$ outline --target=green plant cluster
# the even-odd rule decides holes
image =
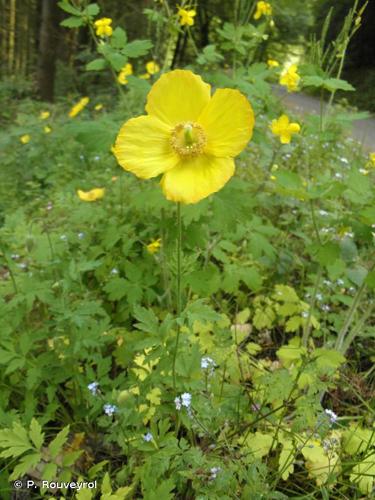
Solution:
[[[48,119],[41,119],[42,104],[25,100],[18,105],[13,122],[0,135],[1,154],[0,299],[0,490],[3,498],[11,498],[10,480],[99,481],[97,490],[37,490],[34,498],[116,499],[199,499],[370,498],[374,485],[375,463],[374,411],[371,404],[374,356],[369,352],[373,338],[375,171],[366,153],[344,134],[352,116],[332,106],[328,115],[303,117],[301,132],[284,146],[269,128],[284,108],[271,91],[279,71],[256,59],[268,19],[244,27],[228,24],[218,30],[218,43],[200,52],[195,68],[214,86],[238,88],[251,101],[256,117],[254,137],[237,161],[236,175],[221,191],[199,203],[182,207],[182,312],[176,315],[177,233],[175,206],[164,199],[155,180],[142,181],[120,170],[110,149],[120,126],[126,119],[143,112],[146,95],[152,83],[133,76],[118,95],[95,95],[77,117],[68,118],[68,99],[50,107]],[[99,45],[87,70],[119,71],[132,56],[142,64],[151,59],[146,42],[128,41],[124,30],[116,27],[112,39]],[[352,91],[348,83],[307,65],[301,68],[302,86],[315,86],[331,95],[338,89]],[[92,24],[100,9],[95,3],[79,9],[65,0],[60,6],[73,17],[63,23],[70,28]],[[76,191],[105,188],[104,198],[91,202],[82,201]],[[227,51],[233,61],[224,71],[220,66]],[[172,361],[175,354],[177,332],[180,338],[173,377]],[[19,140],[25,133],[31,136],[25,144]],[[257,45],[253,33],[261,33]],[[149,245],[160,239],[161,247]]]

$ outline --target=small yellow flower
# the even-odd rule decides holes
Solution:
[[[300,77],[297,72],[297,65],[293,64],[286,70],[281,74],[279,82],[282,85],[287,87],[289,93],[297,90]]]
[[[98,104],[96,105],[95,105],[94,109],[95,111],[99,111],[103,109],[103,104]]]
[[[22,144],[26,144],[30,142],[31,138],[32,137],[28,134],[26,134],[20,137],[20,141]]]
[[[292,135],[300,132],[300,125],[297,123],[290,123],[289,119],[287,115],[283,114],[277,120],[273,120],[270,126],[272,133],[279,136],[281,144],[289,144],[291,140]]]
[[[181,26],[187,25],[189,26],[193,26],[194,24],[194,18],[196,15],[196,11],[193,9],[187,10],[179,7],[178,14],[180,17],[179,22]]]
[[[77,193],[79,197],[82,201],[92,202],[103,198],[105,193],[105,189],[103,188],[95,188],[91,190],[86,192],[81,190],[77,190]]]
[[[146,68],[147,72],[149,75],[153,75],[159,72],[160,71],[160,67],[159,66],[156,62],[152,61],[151,61],[146,64]]]
[[[160,238],[156,240],[154,240],[149,244],[146,246],[147,250],[150,254],[154,254],[158,252],[161,246],[161,240]]]
[[[128,83],[127,76],[132,75],[133,73],[133,68],[131,64],[129,63],[127,63],[120,71],[119,76],[118,74],[117,80],[121,85],[125,85]]]
[[[262,1],[258,1],[256,7],[256,11],[254,15],[254,19],[256,20],[260,19],[263,15],[266,16],[271,16],[272,14],[272,7],[268,2]]]
[[[375,167],[375,152],[373,152],[369,154],[369,156],[372,168],[373,167]]]
[[[150,79],[150,74],[148,73],[143,73],[145,74],[141,74],[139,77],[139,78],[144,79]]]
[[[162,175],[161,186],[167,200],[185,203],[196,203],[222,188],[234,174],[235,168],[234,158],[245,148],[252,135],[254,123],[254,114],[251,106],[246,97],[237,90],[229,89],[218,89],[211,98],[211,87],[202,80],[200,76],[186,70],[175,70],[162,75],[152,87],[148,95],[146,109],[147,115],[131,119],[122,126],[115,143],[115,155],[120,165],[144,180]]]
[[[270,68],[279,67],[279,65],[278,61],[272,59],[268,59],[267,64]]]
[[[78,115],[85,107],[88,103],[89,102],[89,98],[87,97],[82,97],[79,102],[72,107],[69,113],[69,117],[72,118]]]
[[[52,130],[47,124],[44,128],[44,132],[47,134],[51,132]]]
[[[112,23],[112,19],[110,18],[102,18],[96,21],[95,21],[94,25],[96,30],[96,35],[100,37],[104,37],[108,36],[109,37],[112,35],[113,31],[112,27],[110,26]]]
[[[48,111],[42,111],[39,116],[40,119],[43,120],[48,119],[50,116],[50,112]]]
[[[270,175],[270,180],[275,181],[276,179],[277,178],[273,175]]]

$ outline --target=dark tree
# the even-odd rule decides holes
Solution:
[[[53,101],[54,97],[54,86],[56,63],[56,49],[58,38],[58,19],[59,19],[57,3],[55,0],[42,0],[41,5],[41,17],[38,52],[38,61],[37,76],[38,90],[41,100]]]

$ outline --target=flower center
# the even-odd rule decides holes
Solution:
[[[205,133],[202,127],[198,124],[191,122],[182,122],[175,126],[172,132],[170,143],[174,150],[181,156],[188,157],[196,156],[202,153],[207,141]]]

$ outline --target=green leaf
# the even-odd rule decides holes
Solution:
[[[37,450],[40,450],[44,441],[44,433],[42,433],[42,429],[40,425],[34,417],[31,421],[30,425],[29,436],[31,440],[35,446]]]
[[[66,12],[75,16],[79,16],[81,15],[81,11],[77,8],[71,5],[66,1],[68,0],[64,0],[59,2],[58,1],[58,6],[63,10]]]
[[[126,279],[119,277],[114,277],[105,285],[104,290],[108,295],[108,299],[111,301],[116,301],[120,300],[125,297],[128,291],[128,282]]]
[[[14,422],[12,429],[5,429],[0,431],[0,448],[6,448],[0,453],[0,457],[6,458],[13,457],[17,457],[27,451],[31,450],[33,447],[29,440],[28,435],[26,431],[18,422]]]
[[[126,33],[121,27],[117,27],[113,32],[111,39],[111,46],[116,49],[121,49],[125,47],[127,39],[127,37]]]
[[[42,475],[44,480],[48,480],[50,481],[56,478],[57,469],[57,465],[54,463],[50,463],[46,464],[43,470],[43,474]]]
[[[373,453],[366,457],[360,462],[354,466],[350,475],[350,481],[358,485],[359,490],[365,495],[371,495],[374,486],[375,470],[375,453]]]
[[[319,263],[325,266],[334,264],[334,263],[340,256],[340,247],[337,243],[329,242],[324,244],[319,247],[318,252],[316,257]]]
[[[127,62],[128,58],[127,56],[116,52],[109,52],[107,55],[107,59],[110,63],[113,68],[117,71],[120,71],[124,66]]]
[[[331,91],[338,90],[351,91],[355,91],[355,88],[350,84],[347,81],[335,78],[329,78],[324,81],[324,86],[327,90]]]
[[[107,62],[106,60],[102,58],[98,58],[86,64],[86,70],[89,71],[99,71],[105,69],[107,66]]]
[[[62,429],[50,443],[48,447],[50,454],[52,458],[56,458],[56,457],[61,450],[67,439],[69,433],[70,427],[69,425]]]
[[[91,16],[89,17],[94,17],[99,14],[100,10],[100,8],[98,4],[94,3],[88,5],[85,10],[86,15]]]
[[[131,58],[134,58],[146,55],[153,46],[152,42],[149,40],[136,40],[132,42],[131,42],[124,47],[123,52],[125,55]]]
[[[42,457],[40,453],[32,453],[34,454],[29,454],[21,458],[20,462],[18,464],[14,469],[12,473],[8,479],[12,480],[18,479],[26,474],[29,470],[33,468],[41,461]]]
[[[313,352],[313,357],[316,358],[317,366],[321,368],[330,368],[337,369],[341,364],[345,363],[346,359],[341,353],[333,349],[318,348]]]
[[[305,86],[322,87],[324,84],[324,79],[321,77],[315,75],[313,76],[307,76],[303,78],[303,85]]]
[[[61,26],[71,28],[76,28],[82,26],[84,23],[83,19],[80,17],[72,16],[67,18],[60,23]]]

